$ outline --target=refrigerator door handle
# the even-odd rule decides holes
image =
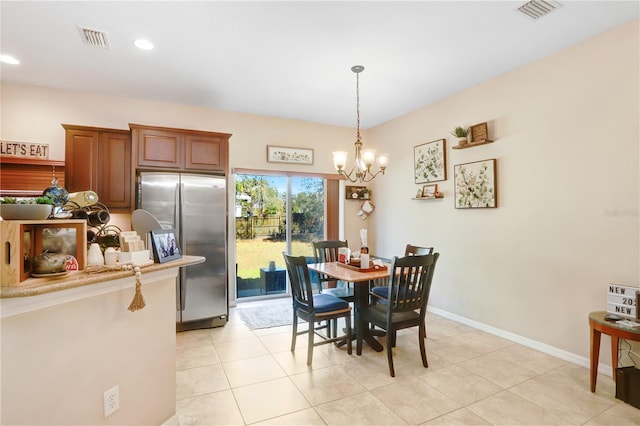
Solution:
[[[174,218],[178,234],[177,237],[181,245],[180,249],[184,251],[185,244],[184,240],[185,236],[183,232],[181,219],[183,212],[183,199],[182,194],[184,190],[184,185],[181,181],[176,187],[175,199]],[[187,284],[186,268],[182,266],[179,270],[180,282],[181,282],[180,289],[180,310],[184,311],[185,309],[187,293]]]

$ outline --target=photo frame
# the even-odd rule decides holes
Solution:
[[[470,127],[471,138],[471,142],[481,142],[489,139],[488,134],[488,127],[487,122],[483,122]]]
[[[314,150],[310,148],[301,148],[291,147],[275,146],[267,145],[267,162],[274,163],[285,163],[294,164],[313,165],[314,159]]]
[[[454,168],[454,183],[455,209],[482,208],[497,208],[496,179],[496,159],[488,159],[480,161],[455,165]]]
[[[151,230],[151,239],[153,248],[154,262],[161,263],[181,258],[182,256],[176,235],[175,229],[163,229],[161,230]]]
[[[436,194],[438,193],[437,187],[439,186],[436,184],[428,184],[423,186],[422,191],[422,198],[436,198]]]
[[[414,178],[416,184],[433,182],[446,180],[446,139],[440,139],[420,145],[414,147]]]

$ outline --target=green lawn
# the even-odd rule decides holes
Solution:
[[[238,276],[247,279],[260,277],[260,268],[268,267],[270,261],[275,261],[277,267],[285,267],[284,259],[281,252],[286,251],[286,243],[283,241],[272,241],[261,239],[255,239],[253,240],[236,240],[236,257],[238,265]],[[292,254],[296,255],[313,256],[312,244],[309,242],[292,242]]]

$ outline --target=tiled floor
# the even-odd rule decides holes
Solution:
[[[232,307],[229,324],[221,328],[183,332],[177,335],[177,412],[181,426],[200,425],[243,425],[258,424],[281,425],[515,425],[640,425],[640,410],[615,398],[615,386],[610,377],[600,376],[595,395],[589,391],[589,373],[586,369],[430,313],[427,320],[427,349],[429,369],[422,368],[415,328],[399,333],[394,355],[396,378],[389,377],[385,351],[378,354],[365,345],[362,356],[346,354],[346,347],[338,348],[331,344],[315,348],[312,367],[306,366],[306,336],[299,337],[296,352],[290,352],[291,326],[251,331],[247,328]],[[291,303],[285,299],[260,303]]]

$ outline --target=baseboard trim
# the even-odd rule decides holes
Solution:
[[[463,324],[471,327],[525,346],[566,361],[586,368],[590,368],[590,360],[586,358],[566,351],[504,330],[455,314],[449,312],[432,306],[428,306],[428,311],[443,317]],[[599,364],[598,369],[600,374],[610,377],[612,377],[612,369],[610,365]]]

